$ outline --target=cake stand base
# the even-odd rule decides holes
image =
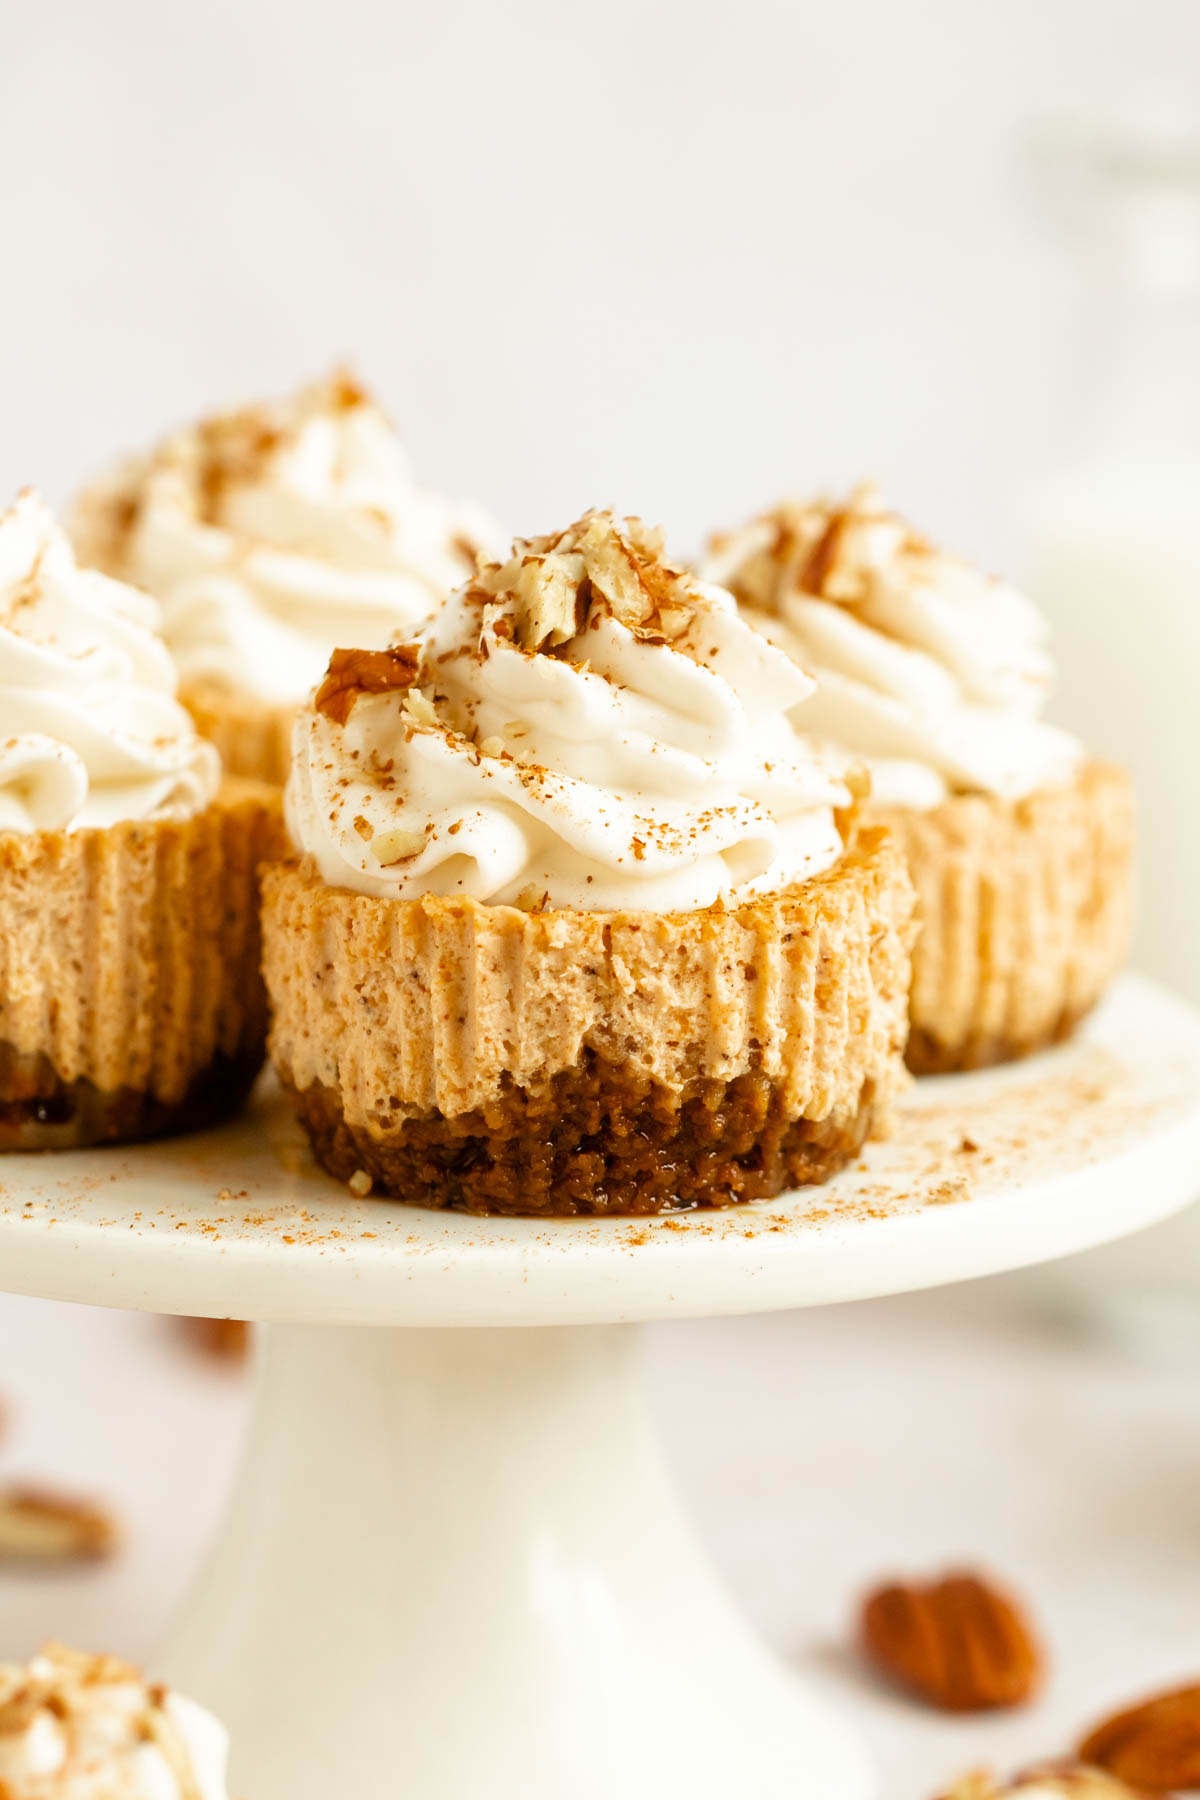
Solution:
[[[453,1330],[278,1326],[266,1328],[254,1433],[223,1539],[164,1660],[167,1678],[203,1698],[232,1728],[235,1790],[262,1800],[396,1800],[657,1800],[683,1793],[703,1800],[865,1800],[876,1791],[861,1746],[832,1710],[765,1651],[725,1598],[676,1503],[649,1428],[638,1375],[637,1332],[632,1326]]]
[[[1200,1015],[1147,982],[1127,978],[1071,1042],[1021,1065],[923,1081],[905,1099],[893,1138],[873,1145],[825,1186],[726,1211],[630,1219],[488,1219],[354,1198],[317,1170],[282,1094],[266,1082],[237,1122],[193,1138],[119,1149],[5,1158],[0,1202],[0,1284],[19,1293],[267,1323],[257,1419],[229,1524],[165,1662],[165,1673],[232,1726],[234,1793],[266,1800],[794,1800],[865,1800],[873,1791],[863,1752],[823,1702],[771,1658],[724,1598],[677,1509],[650,1437],[637,1385],[635,1321],[826,1304],[982,1276],[1074,1252],[1149,1225],[1195,1198],[1200,1160]]]

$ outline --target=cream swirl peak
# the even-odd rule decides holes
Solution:
[[[1071,737],[1036,717],[1053,684],[1044,618],[1026,596],[924,541],[866,485],[843,503],[789,501],[736,532],[714,538],[704,574],[729,586],[753,624],[816,676],[819,691],[804,709],[804,726],[863,758],[871,772],[876,799],[901,805],[933,806],[950,791],[981,791],[1011,799],[1073,778],[1082,750]]]
[[[28,1665],[0,1665],[0,1792],[9,1800],[227,1800],[226,1778],[227,1738],[223,1727],[198,1705],[159,1686],[146,1685],[137,1671],[111,1657],[93,1657],[52,1644]]]
[[[246,691],[266,703],[290,704],[301,700],[318,678],[333,644],[343,641],[381,647],[396,632],[417,630],[436,604],[475,568],[477,552],[498,547],[495,528],[481,512],[416,487],[401,442],[382,412],[348,376],[338,373],[283,401],[216,416],[168,439],[148,456],[133,458],[80,498],[72,524],[81,558],[147,590],[164,605],[164,632],[185,688],[209,682]]]
[[[69,543],[40,497],[27,489],[0,522],[0,829],[21,831],[107,826],[122,820],[191,815],[209,804],[220,780],[217,752],[198,738],[190,718],[174,697],[176,678],[170,656],[156,633],[158,609],[149,597],[93,571],[78,569]]]
[[[487,565],[448,601],[418,642],[376,655],[340,650],[308,710],[298,718],[287,811],[294,839],[332,885],[396,897],[463,894],[488,903],[594,910],[685,911],[788,886],[831,866],[843,848],[833,810],[849,801],[835,762],[799,738],[788,717],[812,691],[812,680],[740,619],[731,596],[666,563],[660,536],[636,521],[594,511],[560,534],[517,542],[507,563]]]

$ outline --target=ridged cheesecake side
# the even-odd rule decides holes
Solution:
[[[1031,1053],[1065,1037],[1097,1001],[1126,958],[1132,924],[1134,805],[1131,780],[1121,768],[1091,759],[1075,781],[1011,801],[976,794],[953,796],[929,811],[867,807],[866,816],[890,830],[904,851],[917,893],[920,930],[914,950],[908,1066],[918,1073],[943,1072],[993,1064]]]
[[[0,833],[0,1148],[32,1149],[138,1137],[188,1128],[231,1113],[242,1100],[264,1058],[267,1002],[261,976],[257,882],[261,862],[279,854],[285,842],[278,792],[261,784],[226,780],[213,803],[190,818],[122,822],[105,829]]]
[[[244,690],[234,689],[213,681],[192,682],[182,683],[179,698],[191,716],[200,735],[215,745],[220,754],[223,768],[231,775],[265,782],[281,787],[286,783],[290,762],[291,737],[296,707],[265,702]]]

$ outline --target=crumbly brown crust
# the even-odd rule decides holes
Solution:
[[[263,1043],[256,1041],[234,1056],[217,1051],[177,1099],[168,1101],[147,1090],[127,1085],[106,1092],[86,1078],[64,1081],[47,1055],[25,1056],[0,1041],[0,1152],[67,1149],[112,1142],[140,1141],[202,1129],[233,1115],[245,1101],[263,1062]]]
[[[857,1111],[816,1121],[787,1117],[780,1088],[755,1072],[727,1082],[697,1080],[678,1093],[604,1062],[589,1051],[574,1070],[559,1072],[537,1092],[509,1085],[492,1105],[448,1118],[437,1111],[407,1120],[402,1134],[385,1140],[347,1122],[340,1095],[318,1083],[298,1092],[283,1071],[283,1080],[323,1167],[346,1182],[361,1170],[372,1178],[374,1192],[425,1205],[489,1214],[565,1216],[584,1214],[650,1215],[668,1209],[720,1206],[772,1197],[784,1189],[824,1181],[858,1152],[877,1120],[871,1083],[865,1086]]]
[[[868,807],[866,816],[889,827],[903,847],[918,896],[919,937],[914,948],[908,1064],[919,1075],[973,1068],[1019,1058],[1067,1037],[1099,998],[1125,959],[1131,929],[1133,877],[1133,794],[1128,775],[1114,766],[1091,760],[1074,783],[1009,802],[981,795],[954,796],[927,813]]]
[[[883,1122],[903,1075],[912,895],[902,862],[885,833],[868,831],[832,870],[792,890],[738,907],[687,914],[552,912],[530,914],[462,899],[389,900],[329,888],[306,865],[282,864],[264,871],[264,965],[273,1008],[271,1055],[328,1166],[345,1177],[364,1169],[386,1190],[422,1203],[537,1211],[655,1210],[664,1204],[730,1201],[825,1175],[852,1153],[870,1125]]]
[[[297,707],[264,702],[247,691],[208,681],[182,684],[178,698],[190,714],[200,735],[216,745],[224,768],[229,775],[284,787],[290,770],[292,729]]]
[[[257,887],[259,864],[279,852],[285,840],[278,792],[261,784],[228,781],[209,808],[185,820],[127,821],[102,831],[0,833],[0,1148],[40,1148],[141,1137],[209,1122],[235,1110],[262,1061],[267,1003],[261,976]]]
[[[1094,1007],[1094,1001],[1086,1006],[1061,1012],[1044,1031],[1021,1039],[1001,1031],[991,1035],[975,1034],[965,1048],[960,1042],[947,1043],[925,1027],[911,1026],[906,1052],[906,1063],[911,1073],[918,1076],[955,1073],[992,1067],[1020,1060],[1069,1040]]]

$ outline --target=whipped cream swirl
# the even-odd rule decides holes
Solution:
[[[210,682],[249,693],[267,704],[297,704],[319,678],[334,643],[383,646],[395,632],[416,630],[445,595],[473,571],[479,550],[498,548],[495,528],[482,512],[415,487],[402,446],[385,416],[347,376],[337,374],[285,401],[212,418],[169,439],[148,457],[133,459],[80,499],[71,526],[81,558],[152,593],[163,605],[163,630],[185,686]]]
[[[518,542],[508,563],[488,566],[449,600],[419,642],[376,655],[341,650],[296,729],[287,804],[292,835],[330,884],[396,898],[458,894],[531,908],[696,910],[722,900],[782,889],[832,865],[843,848],[833,809],[849,803],[837,762],[801,740],[788,718],[814,689],[810,678],[741,620],[731,597],[666,563],[660,537],[636,521],[593,512],[560,535]]]
[[[804,726],[864,760],[878,801],[919,808],[934,805],[950,792],[978,791],[1010,799],[1071,780],[1083,752],[1074,739],[1036,716],[1052,688],[1053,672],[1044,619],[1027,597],[923,541],[866,486],[843,504],[789,502],[737,532],[715,539],[703,573],[730,586],[751,623],[816,677],[818,692],[804,708]]]
[[[138,1672],[113,1658],[89,1656],[51,1645],[27,1666],[0,1665],[0,1792],[9,1800],[226,1800],[227,1736],[218,1721],[191,1700],[143,1682]]]
[[[215,749],[199,739],[189,716],[175,699],[176,675],[168,652],[156,633],[158,610],[151,598],[93,571],[78,570],[69,542],[38,495],[26,490],[0,522],[0,830],[72,829],[108,826],[122,820],[191,815],[206,806],[218,788],[221,767]]]

